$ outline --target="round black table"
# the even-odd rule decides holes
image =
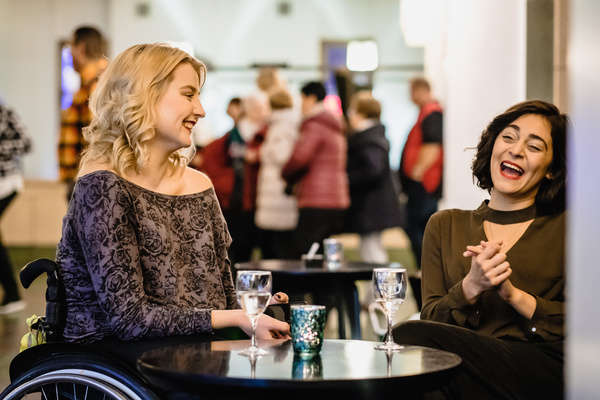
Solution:
[[[327,267],[324,263],[319,267],[306,267],[302,260],[261,260],[234,264],[234,268],[238,270],[260,270],[271,271],[273,282],[273,292],[284,292],[291,296],[310,293],[330,296],[335,302],[339,318],[339,338],[346,339],[346,316],[349,320],[352,339],[361,339],[360,314],[360,305],[355,281],[362,280],[372,281],[372,272],[375,267],[389,267],[389,264],[379,264],[351,261],[346,261],[335,267]]]
[[[318,398],[363,399],[384,398],[393,393],[395,398],[418,398],[424,392],[445,387],[458,372],[461,361],[460,357],[451,353],[422,347],[408,346],[400,352],[390,353],[373,349],[377,342],[350,340],[325,340],[320,355],[306,361],[294,356],[290,340],[277,340],[259,341],[259,346],[269,351],[268,355],[252,360],[237,353],[249,345],[250,340],[203,342],[171,345],[146,351],[138,359],[138,369],[147,380],[162,389],[200,395],[237,396],[252,398],[280,395],[284,398]]]

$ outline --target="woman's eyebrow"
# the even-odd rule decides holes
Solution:
[[[547,149],[548,146],[546,142],[543,138],[538,135],[531,133],[533,134],[529,134],[529,138],[532,139],[541,141]]]
[[[192,85],[185,85],[180,88],[182,90],[186,90],[184,89],[190,90],[195,93],[199,91]]]

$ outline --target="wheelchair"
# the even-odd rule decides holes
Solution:
[[[27,399],[77,400],[75,399],[148,400],[167,398],[166,394],[152,387],[135,369],[135,363],[127,363],[120,355],[89,345],[63,342],[61,336],[64,327],[66,310],[65,293],[55,262],[48,259],[38,259],[27,264],[21,271],[19,276],[23,287],[28,288],[34,280],[45,272],[47,276],[46,305],[46,316],[41,318],[33,327],[39,331],[46,342],[26,349],[17,355],[11,362],[9,371],[11,383],[0,395],[0,400]]]
[[[46,303],[46,315],[31,327],[40,331],[46,342],[28,348],[17,355],[11,362],[9,371],[11,383],[0,395],[0,400],[30,399],[61,400],[97,399],[117,400],[201,399],[193,394],[177,392],[177,387],[167,391],[154,385],[137,371],[137,358],[145,351],[167,345],[177,345],[191,342],[240,339],[249,339],[239,328],[226,328],[211,335],[197,335],[162,337],[129,342],[121,342],[117,340],[100,341],[89,345],[64,342],[62,337],[66,316],[65,289],[60,277],[56,263],[48,259],[38,259],[27,264],[21,271],[19,277],[24,288],[29,288],[33,281],[45,272],[47,276]],[[264,314],[289,323],[290,315],[289,304],[269,305]]]

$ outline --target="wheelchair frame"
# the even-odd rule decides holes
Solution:
[[[24,350],[13,359],[10,366],[11,383],[0,395],[0,400],[39,398],[48,399],[70,399],[154,400],[164,397],[160,390],[153,388],[141,375],[111,354],[84,344],[66,343],[61,341],[66,315],[65,290],[59,275],[56,263],[48,259],[38,259],[27,264],[20,272],[20,279],[23,286],[27,289],[34,280],[45,272],[47,273],[46,314],[41,320],[36,328],[41,330],[47,342]]]

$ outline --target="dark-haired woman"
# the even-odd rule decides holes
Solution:
[[[399,343],[429,346],[456,353],[463,358],[463,370],[445,395],[450,398],[471,399],[540,399],[563,398],[563,350],[564,332],[566,135],[567,117],[551,104],[540,101],[528,101],[515,105],[494,119],[481,136],[472,169],[479,186],[490,193],[490,199],[485,201],[475,210],[443,210],[433,215],[427,226],[423,246],[422,277],[423,301],[422,320],[399,324],[394,331],[394,338]]]

